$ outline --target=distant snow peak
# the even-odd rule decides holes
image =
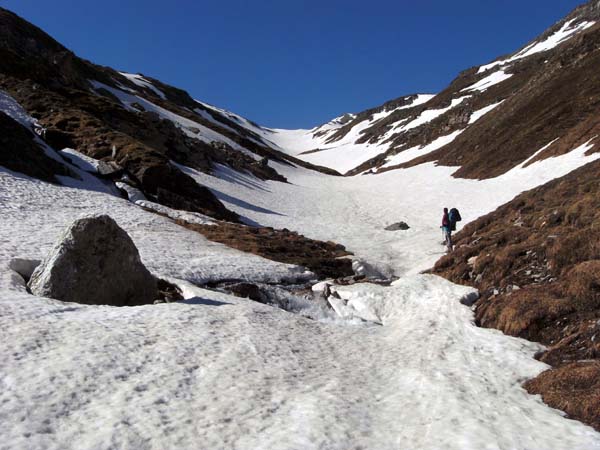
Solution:
[[[585,21],[575,24],[575,19],[573,19],[564,23],[560,29],[546,39],[540,42],[535,42],[527,46],[510,58],[490,63],[479,68],[478,73],[482,73],[497,66],[503,66],[520,59],[525,58],[534,54],[550,50],[568,40],[576,34],[593,26],[597,22],[591,21]]]

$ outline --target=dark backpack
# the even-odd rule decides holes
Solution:
[[[452,208],[449,212],[449,217],[450,227],[452,231],[456,231],[456,222],[458,222],[462,220],[461,216],[459,212],[456,208]]]

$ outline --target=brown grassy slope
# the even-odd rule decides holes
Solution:
[[[311,270],[320,278],[333,278],[349,276],[353,274],[351,259],[342,258],[350,254],[342,245],[310,239],[293,231],[285,229],[281,230],[265,227],[256,228],[243,225],[221,222],[216,225],[201,225],[193,224],[180,220],[175,220],[178,224],[203,235],[211,240],[245,252],[255,254],[276,261],[303,266]]]
[[[199,212],[221,219],[235,221],[239,216],[225,208],[217,198],[205,187],[201,186],[170,163],[171,154],[185,144],[179,131],[170,123],[153,116],[144,117],[143,113],[136,114],[125,110],[108,98],[84,91],[62,89],[58,94],[29,81],[22,81],[0,74],[0,88],[13,96],[34,117],[47,127],[45,142],[57,149],[74,148],[96,158],[116,162],[130,174],[130,178],[151,198],[167,206],[185,210]],[[194,154],[193,167],[203,163],[201,153]],[[9,139],[18,139],[12,131],[6,135]],[[114,157],[110,154],[113,146],[117,149]],[[139,125],[139,130],[134,130],[134,125]]]
[[[455,282],[476,286],[482,295],[476,306],[476,321],[483,327],[497,328],[508,334],[543,343],[549,348],[539,358],[558,369],[543,374],[526,385],[530,391],[541,394],[550,405],[563,409],[571,416],[600,429],[600,347],[600,181],[600,161],[595,161],[561,178],[522,194],[493,212],[467,225],[456,237],[456,250],[438,261],[432,271]]]

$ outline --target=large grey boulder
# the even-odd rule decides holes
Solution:
[[[30,279],[28,286],[33,294],[65,301],[87,304],[97,304],[119,306],[129,306],[153,303],[157,296],[157,282],[142,263],[137,249],[129,236],[113,219],[106,215],[97,215],[77,220],[66,230],[47,256],[35,270]]]

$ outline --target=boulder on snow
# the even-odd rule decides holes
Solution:
[[[384,228],[386,229],[384,230],[391,231],[408,230],[410,227],[405,222],[401,221],[390,225]]]
[[[41,264],[36,268],[29,281],[28,286],[33,294],[65,301],[87,304],[97,304],[119,306],[132,306],[152,303],[157,298],[157,282],[142,263],[137,249],[129,236],[113,219],[106,215],[97,215],[77,220],[66,230]]]

